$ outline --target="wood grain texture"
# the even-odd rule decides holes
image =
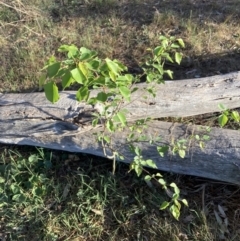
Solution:
[[[171,81],[166,81],[165,84],[156,85],[156,98],[150,97],[144,100],[143,96],[148,96],[144,88],[146,88],[146,84],[138,84],[139,91],[135,92],[132,97],[132,102],[125,105],[129,112],[129,119],[133,120],[148,116],[155,118],[164,117],[182,117],[191,116],[219,111],[218,104],[222,103],[228,108],[238,108],[240,105],[240,71],[233,73],[203,78]],[[0,94],[0,103],[2,115],[18,108],[20,112],[27,107],[34,111],[34,116],[39,115],[42,117],[47,117],[50,115],[66,119],[78,114],[80,110],[86,107],[84,103],[79,103],[75,101],[75,93],[73,92],[63,91],[65,92],[61,92],[61,99],[53,106],[47,101],[43,93],[19,94]],[[96,95],[98,91],[92,91],[90,95]],[[6,104],[10,109],[4,107]]]
[[[82,152],[104,157],[101,146],[97,142],[93,134],[102,128],[100,125],[93,129],[90,125],[79,125],[73,122],[74,118],[80,113],[84,114],[87,111],[94,111],[93,107],[80,103],[75,100],[75,92],[67,92],[61,92],[61,98],[56,104],[52,104],[46,100],[44,93],[18,94],[0,94],[0,142],[5,143],[23,145],[30,145],[74,152]],[[156,98],[143,99],[145,84],[139,84],[140,91],[135,93],[131,103],[126,103],[125,107],[129,110],[128,119],[130,121],[149,116],[156,118],[169,116],[178,117],[190,116],[200,114],[215,112],[219,111],[217,106],[220,102],[229,108],[236,108],[240,107],[240,72],[200,79],[173,81],[166,82],[166,84],[157,86],[157,94]],[[159,169],[182,174],[192,175],[239,184],[240,184],[240,132],[232,130],[225,130],[217,128],[213,128],[209,135],[211,139],[206,144],[204,151],[199,148],[197,142],[192,140],[188,145],[188,149],[186,157],[183,160],[176,155],[173,155],[169,152],[163,159],[159,156],[156,150],[156,146],[152,146],[144,142],[138,143],[143,150],[144,157],[155,160]],[[183,138],[188,138],[193,134],[203,134],[203,129],[199,126],[188,126],[176,123],[174,124],[153,120],[147,130],[146,134],[150,136],[157,136],[161,137],[161,143],[169,145],[175,140]],[[125,141],[126,133],[122,132],[116,134],[113,139],[113,144],[125,157],[125,162],[131,162],[133,156],[129,151]],[[98,92],[94,91],[90,94],[94,95]]]

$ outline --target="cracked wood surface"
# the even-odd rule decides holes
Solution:
[[[101,124],[94,129],[83,120],[90,112],[95,111],[93,107],[75,101],[75,92],[64,91],[60,93],[61,97],[57,104],[52,104],[46,100],[44,93],[14,94],[0,94],[0,142],[9,144],[30,145],[74,152],[81,152],[103,156],[102,148],[96,141],[93,133],[101,129]],[[129,121],[149,116],[155,118],[171,116],[176,117],[190,116],[219,111],[218,104],[223,104],[228,108],[240,108],[240,71],[230,74],[197,79],[169,81],[164,85],[158,85],[156,98],[143,99],[145,84],[138,84],[140,90],[133,94],[132,103],[125,103],[129,112],[128,117]],[[139,144],[143,151],[145,157],[155,160],[159,169],[183,174],[192,175],[240,184],[240,131],[213,128],[209,135],[211,140],[207,142],[204,151],[199,148],[197,142],[190,141],[186,158],[182,159],[170,153],[163,158],[158,155],[155,147],[143,142]],[[163,143],[170,144],[175,140],[191,136],[193,132],[197,134],[204,132],[199,126],[166,123],[155,120],[151,124],[146,134],[152,136],[160,136]],[[126,157],[125,162],[131,162],[132,154],[128,151],[124,137],[127,133],[119,133],[114,136],[113,145]],[[80,116],[79,124],[73,121]],[[90,94],[94,95],[98,92],[94,91]]]

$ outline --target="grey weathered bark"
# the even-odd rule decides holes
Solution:
[[[101,129],[101,125],[94,129],[83,121],[87,111],[93,111],[92,107],[75,101],[75,92],[62,92],[59,102],[52,104],[47,101],[43,93],[19,94],[0,94],[0,142],[22,145],[31,145],[75,152],[84,152],[104,157],[101,146],[96,141],[93,133]],[[156,118],[170,116],[189,116],[220,111],[217,106],[220,102],[228,108],[240,108],[240,72],[200,79],[173,81],[166,82],[166,84],[157,86],[157,98],[142,99],[145,84],[139,84],[140,91],[135,92],[131,103],[126,103],[125,108],[129,110],[128,119],[130,121],[149,116]],[[155,160],[159,169],[184,174],[200,176],[233,183],[240,184],[240,131],[213,128],[209,134],[210,138],[203,151],[198,147],[198,143],[192,139],[188,144],[187,156],[183,159],[169,153],[163,158],[158,155],[156,147],[143,142],[139,144],[143,151],[143,156]],[[200,126],[167,123],[153,120],[145,133],[150,136],[160,136],[162,143],[170,145],[176,140],[183,138],[188,139],[194,134],[202,135],[204,131]],[[113,139],[113,146],[123,154],[126,162],[131,162],[133,156],[127,147],[124,136],[128,133],[116,133]],[[92,94],[97,94],[93,90]]]

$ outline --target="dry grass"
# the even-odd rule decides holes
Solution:
[[[61,1],[54,0],[43,1],[29,1],[0,1],[0,7],[1,31],[0,44],[2,51],[0,75],[1,82],[0,91],[32,91],[37,84],[38,73],[47,57],[56,52],[57,48],[64,43],[72,43],[78,46],[85,46],[98,51],[100,55],[121,60],[129,67],[131,72],[136,72],[141,61],[146,51],[147,47],[156,45],[159,34],[172,35],[183,38],[188,45],[184,52],[185,58],[181,67],[173,66],[175,73],[175,78],[182,78],[201,77],[239,70],[239,61],[240,35],[239,24],[240,12],[239,1],[235,0],[225,2],[224,0],[214,1],[187,0],[183,1],[174,0],[161,2],[152,0],[146,1],[128,1],[124,0],[118,1],[111,0],[105,1],[96,0],[82,1]]]

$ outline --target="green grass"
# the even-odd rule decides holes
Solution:
[[[112,162],[106,160],[85,155],[78,155],[41,149],[9,147],[5,147],[2,153],[0,161],[1,176],[0,180],[1,198],[0,213],[1,217],[0,224],[2,237],[6,240],[139,240],[171,240],[175,241],[186,240],[219,240],[221,227],[212,214],[212,209],[219,213],[217,209],[217,203],[223,207],[231,207],[235,206],[225,201],[232,197],[228,192],[234,188],[225,186],[225,191],[220,185],[216,190],[226,194],[224,203],[215,197],[211,196],[210,190],[205,189],[205,202],[204,206],[209,212],[208,219],[200,209],[202,191],[194,192],[197,184],[201,186],[202,181],[197,181],[187,177],[165,174],[165,178],[170,181],[175,180],[180,186],[184,196],[188,196],[190,209],[183,209],[181,218],[179,222],[173,220],[168,212],[159,211],[159,204],[167,198],[159,186],[154,184],[150,189],[144,181],[128,173],[128,166],[124,164],[118,164],[116,174],[112,175]],[[233,240],[239,240],[239,233],[223,233]],[[226,230],[232,230],[228,226]],[[209,185],[210,189],[214,186]]]

